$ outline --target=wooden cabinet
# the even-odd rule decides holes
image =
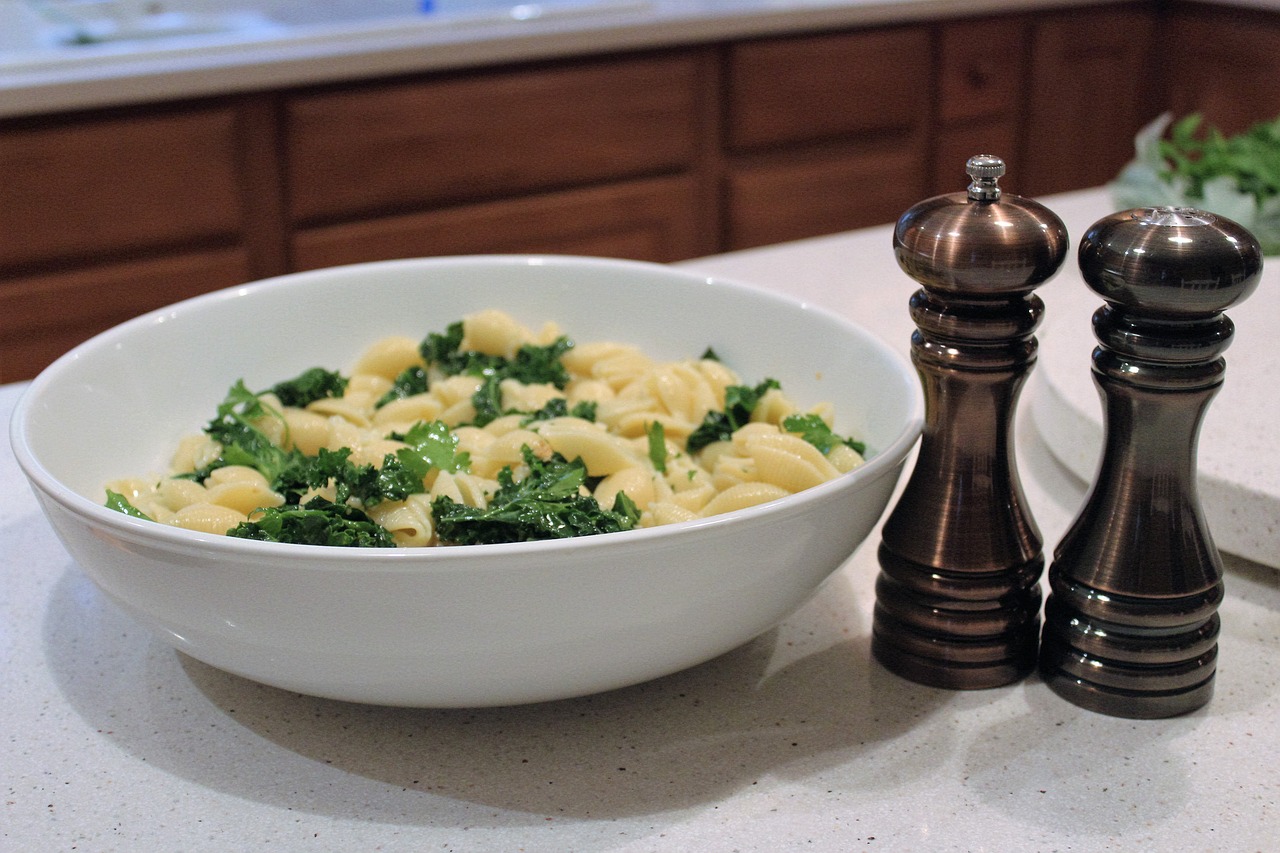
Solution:
[[[29,377],[68,347],[131,316],[201,292],[228,286],[278,270],[277,236],[258,228],[265,204],[249,176],[269,173],[269,168],[248,168],[258,141],[250,131],[259,113],[253,101],[13,122],[0,131],[0,382]]]
[[[696,164],[702,120],[698,96],[699,54],[688,52],[569,63],[471,76],[458,75],[289,96],[284,109],[293,267],[300,268],[414,255],[511,251],[596,253],[667,262],[717,248],[699,241]]]
[[[358,87],[289,97],[285,101],[286,148],[290,219],[300,224],[497,198],[638,176],[689,171],[697,144],[696,59],[689,53],[585,62]]]
[[[963,189],[963,162],[974,153],[996,153],[1011,162],[1003,187],[1024,195],[1041,195],[1104,183],[1131,158],[1133,132],[1163,110],[1200,111],[1228,130],[1280,113],[1280,15],[1173,0],[1096,5],[774,37],[240,95],[174,104],[0,121],[0,382],[28,377],[74,343],[125,318],[187,296],[291,270],[406,256],[499,252],[574,253],[668,261],[892,221],[924,196]]]
[[[890,221],[925,192],[929,177],[921,166],[926,160],[932,68],[930,29],[920,26],[744,42],[728,47],[725,77],[724,249],[737,249]]]
[[[1030,18],[1022,16],[969,19],[945,23],[939,29],[936,131],[930,159],[933,193],[961,191],[966,185],[965,162],[975,154],[994,154],[1008,161],[1012,172],[1001,184],[1011,191],[1018,192],[1022,158],[1020,133],[1026,93]]]
[[[307,269],[372,260],[432,255],[490,253],[566,253],[664,261],[698,255],[696,222],[697,194],[693,180],[684,176],[644,179],[507,200],[455,206],[394,216],[384,216],[297,230],[293,243],[294,268]]]
[[[1152,6],[1146,3],[1082,9],[1048,16],[1036,22],[1031,35],[1032,64],[1027,115],[1019,168],[1021,192],[1042,195],[1102,184],[1113,178],[1134,155],[1133,135],[1166,107],[1153,61],[1155,14]]]
[[[1228,134],[1239,133],[1257,122],[1280,117],[1280,16],[1246,9],[1210,8],[1188,3],[1176,4],[1161,24],[1157,57],[1168,91],[1168,106],[1178,117],[1199,111],[1208,123]]]

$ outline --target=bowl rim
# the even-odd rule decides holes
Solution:
[[[496,557],[510,558],[564,549],[583,550],[617,546],[623,542],[641,545],[654,537],[679,538],[722,527],[749,524],[761,516],[796,512],[811,503],[878,478],[900,465],[920,437],[924,423],[923,393],[906,358],[861,325],[815,303],[725,277],[701,274],[653,262],[573,255],[539,254],[478,254],[395,259],[343,265],[283,274],[194,296],[141,314],[100,332],[60,356],[37,375],[19,397],[10,421],[10,442],[17,461],[32,487],[75,515],[130,540],[192,551],[214,550],[231,559],[317,557],[314,566],[322,567],[326,558],[410,569],[438,562],[487,560]],[[348,548],[246,540],[179,528],[130,517],[93,501],[63,483],[40,461],[27,442],[28,422],[43,390],[58,380],[75,363],[116,340],[164,318],[229,299],[247,298],[262,289],[305,285],[311,281],[363,271],[409,267],[490,266],[608,267],[653,271],[719,288],[749,292],[751,296],[812,314],[846,329],[886,355],[908,390],[907,418],[896,436],[859,467],[836,478],[785,497],[722,514],[660,526],[586,536],[524,542],[421,548]]]

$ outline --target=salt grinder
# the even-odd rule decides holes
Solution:
[[[1036,331],[1044,304],[1032,291],[1057,273],[1068,251],[1066,227],[1054,213],[1032,200],[1002,194],[997,181],[1006,171],[1002,159],[982,154],[968,160],[969,190],[924,200],[901,216],[894,232],[894,252],[901,268],[924,286],[910,300],[910,313],[918,328],[911,340],[912,359],[924,387],[925,423],[914,471],[882,529],[871,652],[887,669],[916,682],[953,689],[988,688],[1014,682],[1035,669],[1040,626],[1040,580],[1044,567],[1041,536],[1027,508],[1017,473],[1011,427],[1018,396],[1037,355]]]
[[[1078,259],[1085,282],[1106,301],[1092,319],[1098,346],[1092,354],[1092,374],[1104,405],[1105,440],[1097,476],[1081,510],[1054,552],[1039,668],[1051,689],[1076,704],[1103,714],[1131,718],[1162,718],[1190,712],[1210,700],[1216,667],[1219,605],[1223,597],[1222,566],[1196,495],[1196,457],[1199,429],[1208,404],[1224,380],[1224,353],[1233,334],[1233,324],[1221,311],[1250,295],[1259,282],[1262,264],[1260,246],[1249,232],[1227,219],[1194,209],[1165,207],[1125,211],[1101,219],[1082,237]]]

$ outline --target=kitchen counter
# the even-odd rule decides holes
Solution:
[[[86,108],[232,93],[382,76],[600,53],[676,46],[768,35],[985,14],[1058,9],[1112,2],[1117,0],[602,0],[584,6],[535,14],[539,4],[525,4],[519,18],[510,14],[438,19],[420,15],[251,29],[238,33],[23,50],[0,50],[0,118]],[[1277,0],[1249,0],[1251,5],[1277,5]],[[6,5],[17,0],[0,0],[0,28]]]
[[[0,661],[5,675],[0,714],[4,801],[0,815],[0,850],[204,850],[843,851],[1272,850],[1280,828],[1280,573],[1230,555],[1216,697],[1187,717],[1161,721],[1121,720],[1090,713],[1061,700],[1034,676],[1015,686],[972,693],[940,691],[896,679],[870,660],[868,648],[878,536],[874,534],[812,601],[764,636],[707,664],[647,684],[576,700],[504,709],[432,711],[368,707],[312,698],[258,685],[191,660],[152,638],[103,598],[62,550],[21,478],[6,440],[0,450]],[[684,264],[824,305],[866,325],[905,351],[911,328],[905,302],[916,286],[895,267],[887,226]],[[1086,486],[1048,450],[1024,404],[1018,421],[1017,446],[1027,497],[1050,551],[1080,505]],[[1104,203],[1096,192],[1044,200],[1070,221]],[[24,385],[0,386],[0,410],[6,421]],[[1041,288],[1052,313],[1052,288],[1073,283],[1065,276]],[[1079,333],[1082,364],[1092,343],[1087,327]],[[1228,381],[1250,368],[1239,359],[1228,369]]]

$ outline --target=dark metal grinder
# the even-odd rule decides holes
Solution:
[[[1223,596],[1222,563],[1205,521],[1195,487],[1199,428],[1209,403],[1225,379],[1223,357],[1235,327],[1222,311],[1251,294],[1260,280],[1262,264],[1259,243],[1239,224],[1195,209],[1163,207],[1126,211],[1103,218],[1086,231],[1078,251],[1084,281],[1107,303],[1094,314],[1093,326],[1099,345],[1092,354],[1092,374],[1104,405],[1105,440],[1099,468],[1084,506],[1054,552],[1040,663],[1042,674],[1052,689],[1076,704],[1097,712],[1127,718],[1160,718],[1191,712],[1211,699],[1217,658],[1218,608]]]
[[[969,191],[927,199],[901,215],[894,233],[895,257],[903,270],[922,285],[909,302],[916,328],[910,352],[924,388],[925,424],[914,470],[882,530],[871,652],[887,669],[916,682],[953,689],[989,688],[1013,682],[1035,670],[1042,600],[1039,585],[1044,566],[1040,534],[1026,505],[1015,463],[1012,423],[1018,396],[1037,355],[1036,331],[1044,304],[1032,291],[1057,273],[1067,255],[1068,235],[1060,218],[1035,201],[1001,193],[997,180],[1006,172],[1002,159],[983,154],[968,160]]]

